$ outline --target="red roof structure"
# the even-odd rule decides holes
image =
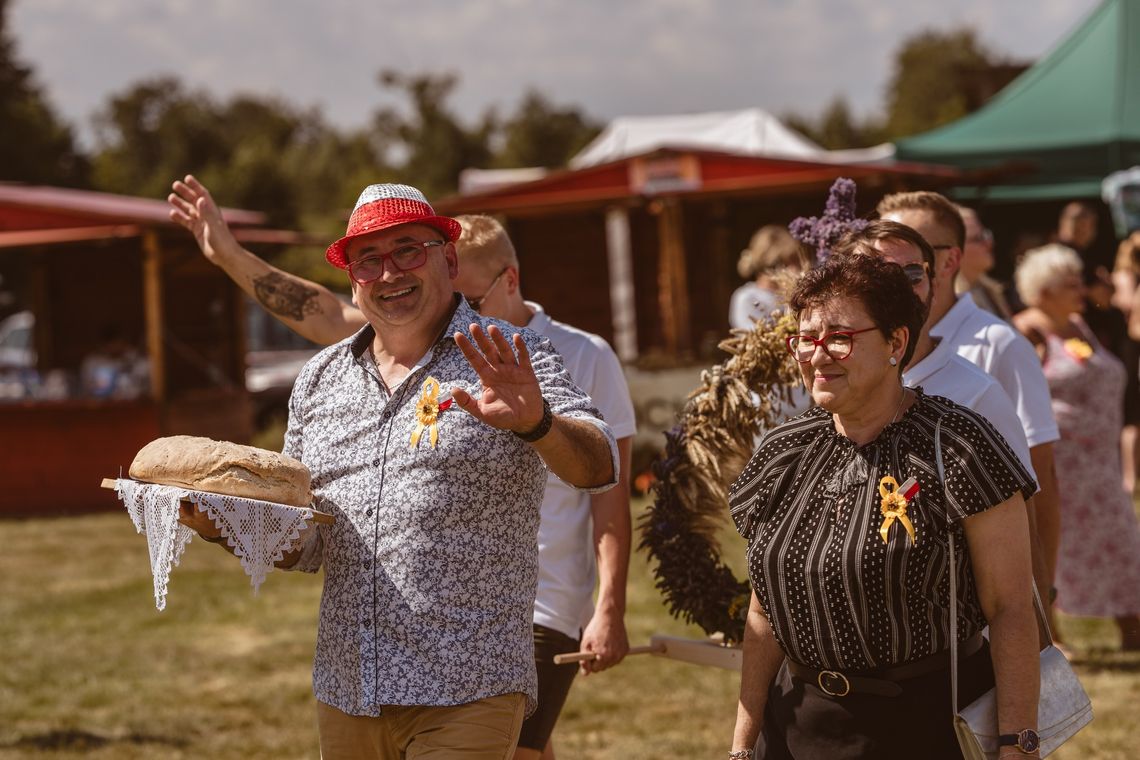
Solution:
[[[964,181],[960,171],[948,167],[890,161],[852,163],[829,160],[803,160],[739,154],[672,146],[598,165],[553,173],[542,178],[439,201],[434,206],[443,213],[488,213],[502,217],[519,252],[528,297],[536,297],[554,317],[608,338],[626,362],[651,354],[675,362],[710,355],[727,330],[727,307],[732,290],[741,283],[735,272],[735,259],[758,227],[769,223],[786,224],[795,216],[819,214],[833,180],[849,176],[859,185],[859,205],[869,213],[882,195],[900,190],[943,187]]]
[[[113,494],[99,488],[100,479],[124,472],[139,448],[160,435],[189,434],[244,442],[251,435],[251,404],[245,385],[244,297],[224,273],[203,257],[189,234],[170,220],[165,201],[70,189],[0,183],[0,323],[11,315],[34,324],[33,341],[19,364],[0,364],[0,429],[11,444],[0,459],[0,515],[55,514],[116,506]],[[134,385],[130,395],[99,395],[84,384],[87,360],[124,345],[146,358],[146,381]],[[240,240],[291,244],[304,241],[299,233],[264,228],[265,214],[226,208],[223,213]]]

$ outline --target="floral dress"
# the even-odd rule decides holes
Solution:
[[[1068,614],[1113,617],[1140,613],[1140,530],[1131,499],[1122,486],[1120,442],[1126,373],[1123,363],[1100,345],[1082,325],[1083,338],[1065,339],[1049,334],[1044,369],[1052,397],[1052,406],[1062,437],[1054,444],[1057,478],[1061,504],[1061,526],[1056,578],[1057,606]]]

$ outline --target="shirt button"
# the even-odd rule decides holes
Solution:
[[[373,509],[369,507],[366,511],[366,516],[371,517],[373,513]]]
[[[379,459],[374,459],[372,462],[372,466],[375,467],[379,467],[381,463]]]

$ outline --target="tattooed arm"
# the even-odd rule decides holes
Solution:
[[[190,231],[207,259],[224,270],[234,282],[284,324],[306,338],[320,344],[331,344],[351,335],[366,323],[363,314],[353,306],[340,300],[327,288],[274,267],[240,245],[233,236],[206,187],[188,174],[184,181],[175,181],[167,200],[171,207],[170,218]]]

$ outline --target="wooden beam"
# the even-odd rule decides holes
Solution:
[[[683,228],[683,217],[681,203],[677,198],[657,200],[659,243],[658,297],[666,348],[669,353],[679,358],[686,358],[692,355],[692,340],[690,318],[690,310]]]
[[[151,395],[160,409],[160,425],[164,415],[164,406],[166,399],[166,373],[165,352],[163,340],[164,320],[162,279],[162,253],[157,233],[153,229],[143,232],[143,294],[147,352],[150,365],[150,375]]]

